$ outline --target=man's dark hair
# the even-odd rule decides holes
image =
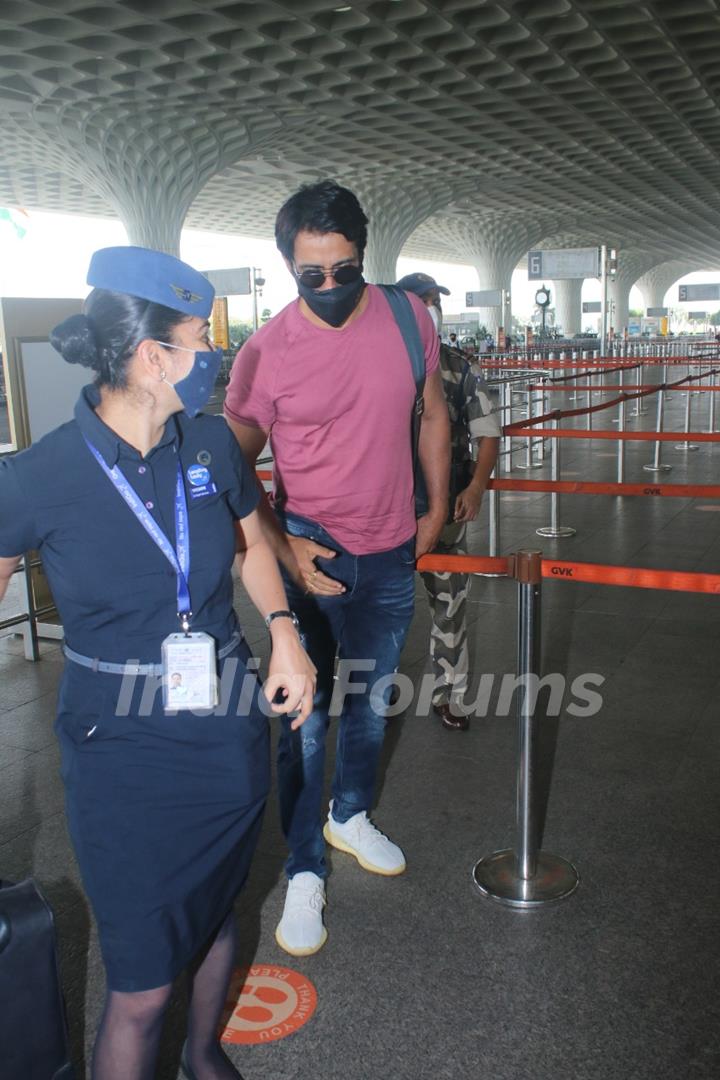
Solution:
[[[353,192],[331,180],[325,180],[318,183],[304,185],[284,203],[277,215],[275,227],[276,244],[282,255],[292,262],[294,255],[294,244],[298,232],[305,231],[316,234],[339,233],[355,244],[361,263],[367,241],[367,228],[368,220]]]

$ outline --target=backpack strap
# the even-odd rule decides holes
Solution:
[[[415,313],[408,297],[404,290],[395,285],[380,285],[390,307],[403,339],[409,358],[415,383],[415,402],[412,416],[411,433],[415,487],[416,516],[421,516],[427,512],[427,496],[424,480],[418,458],[419,435],[424,405],[425,369],[425,353]]]
[[[394,285],[379,285],[387,300],[404,341],[408,354],[416,387],[415,411],[418,416],[422,416],[423,406],[423,396],[425,380],[425,358],[424,349],[414,310],[404,290]]]

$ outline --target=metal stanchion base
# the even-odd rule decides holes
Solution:
[[[661,464],[657,466],[653,464],[647,464],[642,467],[644,471],[653,472],[653,473],[662,472],[668,472],[672,470],[672,466],[665,464]]]
[[[675,449],[678,450],[688,452],[697,451],[699,448],[697,444],[680,443],[675,445]]]
[[[570,896],[576,889],[579,883],[579,874],[573,865],[561,857],[542,851],[538,852],[536,875],[527,881],[519,876],[515,852],[510,849],[494,853],[480,860],[473,869],[473,881],[482,895],[504,905],[519,908],[534,908]]]
[[[542,462],[533,462],[530,464],[517,464],[514,466],[516,469],[523,470],[533,469],[542,467]]]
[[[542,536],[552,538],[570,537],[576,535],[576,530],[571,527],[558,526],[556,529],[551,526],[536,529],[536,534]]]

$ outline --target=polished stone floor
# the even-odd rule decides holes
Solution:
[[[498,715],[500,679],[516,669],[516,586],[508,580],[472,579],[469,621],[473,673],[472,700],[482,673],[496,678],[468,733],[451,733],[411,709],[390,723],[374,817],[405,848],[409,870],[396,880],[370,876],[344,854],[331,853],[326,947],[314,957],[298,961],[281,953],[272,936],[282,908],[284,847],[272,798],[250,881],[237,906],[244,963],[287,966],[313,981],[319,1004],[310,1022],[286,1039],[229,1050],[247,1080],[677,1080],[710,1080],[720,1075],[720,1042],[718,896],[720,892],[720,673],[717,665],[720,612],[718,597],[547,580],[542,589],[543,672],[565,675],[569,687],[559,716],[541,719],[536,798],[545,849],[573,860],[582,878],[574,897],[533,912],[510,910],[479,896],[470,879],[476,859],[514,843],[516,726],[513,717]],[[61,661],[57,643],[44,643],[39,664],[25,662],[18,637],[0,639],[0,877],[14,880],[33,874],[55,907],[73,1050],[81,1077],[101,1007],[103,980],[95,933],[66,833],[52,722]],[[720,499],[564,497],[561,521],[578,529],[570,540],[540,540],[534,529],[549,522],[549,495],[502,495],[501,551],[538,547],[550,558],[720,574]],[[570,478],[615,479],[614,443],[567,440],[562,474]],[[664,482],[718,483],[720,447],[706,444],[688,454],[667,443],[663,459],[674,466]],[[418,684],[426,669],[429,616],[419,579],[417,611],[401,668]],[[184,995],[180,986],[166,1025],[158,1077],[174,1080],[183,1036]],[[590,673],[600,678],[601,709],[591,716],[572,715],[572,680]],[[650,444],[628,443],[627,480],[654,483],[641,466],[652,457]],[[237,601],[250,643],[265,655],[265,632],[241,594]],[[472,551],[488,551],[487,506],[472,532]],[[683,401],[670,401],[666,426],[681,429]],[[693,398],[698,427],[706,428],[706,399]]]

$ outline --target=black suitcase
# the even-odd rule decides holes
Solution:
[[[75,1080],[75,1074],[69,1060],[65,1014],[59,980],[52,910],[31,879],[17,884],[0,881],[0,1080]]]

